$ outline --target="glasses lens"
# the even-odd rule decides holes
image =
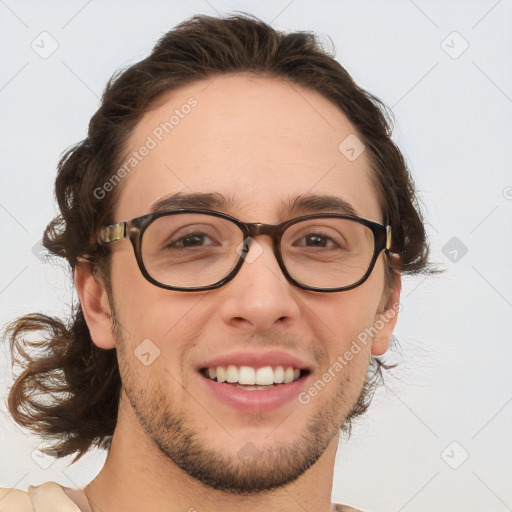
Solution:
[[[142,258],[147,272],[155,280],[165,285],[187,288],[192,288],[212,285],[227,276],[236,265],[239,258],[240,247],[244,239],[242,231],[234,224],[228,220],[210,215],[190,213],[181,213],[172,215],[159,217],[148,226],[142,237]]]
[[[366,273],[370,265],[374,251],[374,238],[372,230],[364,225],[352,220],[335,218],[316,218],[299,222],[290,226],[284,233],[281,243],[281,249],[283,261],[290,275],[296,280],[307,286],[322,288],[335,288],[349,286],[360,280]]]

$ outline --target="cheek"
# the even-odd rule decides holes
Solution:
[[[309,318],[315,318],[316,330],[316,337],[321,340],[325,340],[325,348],[327,352],[329,365],[340,358],[351,365],[362,366],[367,365],[370,357],[372,340],[372,328],[376,320],[376,314],[383,288],[375,285],[378,281],[368,281],[357,288],[331,296],[315,296],[315,302],[308,302],[308,309],[317,313]]]
[[[157,343],[165,341],[173,337],[176,332],[190,325],[189,317],[200,297],[194,294],[187,294],[166,290],[158,287],[146,280],[139,269],[132,250],[128,247],[114,254],[112,264],[112,284],[116,315],[122,327],[124,338],[128,337],[132,343],[137,343],[146,338],[152,339]]]
[[[184,348],[193,346],[203,330],[204,321],[198,317],[200,310],[200,298],[185,297],[181,296],[178,298],[166,296],[162,297],[158,292],[145,295],[140,295],[123,300],[123,305],[120,311],[116,311],[122,324],[123,336],[133,347],[148,338],[157,345],[163,353],[170,352],[174,354]]]
[[[116,318],[120,325],[119,329],[122,339],[117,342],[122,345],[122,355],[126,370],[141,373],[140,377],[144,379],[146,374],[151,375],[160,382],[166,382],[166,387],[174,387],[176,383],[182,381],[188,355],[200,340],[206,339],[205,328],[208,319],[214,313],[207,306],[206,292],[199,294],[174,292],[156,287],[141,277],[145,281],[118,276],[117,288],[113,290],[115,302]]]

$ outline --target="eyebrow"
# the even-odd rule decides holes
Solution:
[[[287,203],[282,200],[282,206],[280,210],[280,215],[293,215],[303,213],[328,213],[337,213],[358,216],[355,208],[348,202],[339,196],[327,195],[307,194],[298,196],[294,198],[289,198]]]
[[[161,198],[154,203],[149,210],[153,213],[178,208],[189,208],[212,209],[227,210],[232,209],[235,205],[233,198],[224,196],[218,193],[195,193],[185,194],[178,192]]]
[[[287,217],[298,214],[317,213],[338,213],[358,216],[354,207],[348,202],[339,196],[311,194],[309,193],[304,195],[300,195],[296,197],[281,201],[281,206],[278,213],[280,217]],[[195,193],[185,194],[178,192],[159,199],[151,206],[150,212],[154,213],[177,208],[194,208],[218,210],[228,213],[238,206],[238,202],[231,196],[227,197],[218,193]]]

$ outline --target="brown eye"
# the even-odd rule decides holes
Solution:
[[[299,244],[301,246],[326,248],[327,247],[333,247],[339,246],[337,242],[330,236],[326,234],[320,233],[310,233],[310,234],[303,236]]]
[[[181,237],[176,240],[169,243],[166,247],[168,248],[181,247],[179,248],[198,247],[203,247],[209,245],[214,245],[212,239],[205,233],[197,232],[195,233],[191,233]]]

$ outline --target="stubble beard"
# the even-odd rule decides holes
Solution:
[[[223,451],[210,448],[207,441],[201,438],[193,422],[187,418],[187,414],[172,404],[170,395],[157,381],[145,379],[138,375],[131,354],[124,354],[127,345],[119,330],[115,330],[119,364],[122,377],[122,391],[125,395],[143,429],[161,453],[190,476],[210,488],[233,495],[250,495],[272,491],[295,481],[309,469],[322,455],[333,439],[338,437],[342,430],[346,431],[351,419],[367,398],[367,390],[362,384],[357,391],[353,389],[354,384],[348,372],[342,372],[328,386],[337,385],[336,392],[325,402],[316,404],[315,413],[295,440],[287,443],[277,442],[270,447],[258,448],[250,442],[241,447],[235,455],[228,455]],[[300,404],[297,399],[297,408],[276,428],[281,429],[287,425],[293,425],[293,417],[298,414],[305,414],[310,407]],[[323,392],[309,403],[314,407],[316,401],[321,399]],[[146,386],[142,388],[140,383],[146,381]]]

